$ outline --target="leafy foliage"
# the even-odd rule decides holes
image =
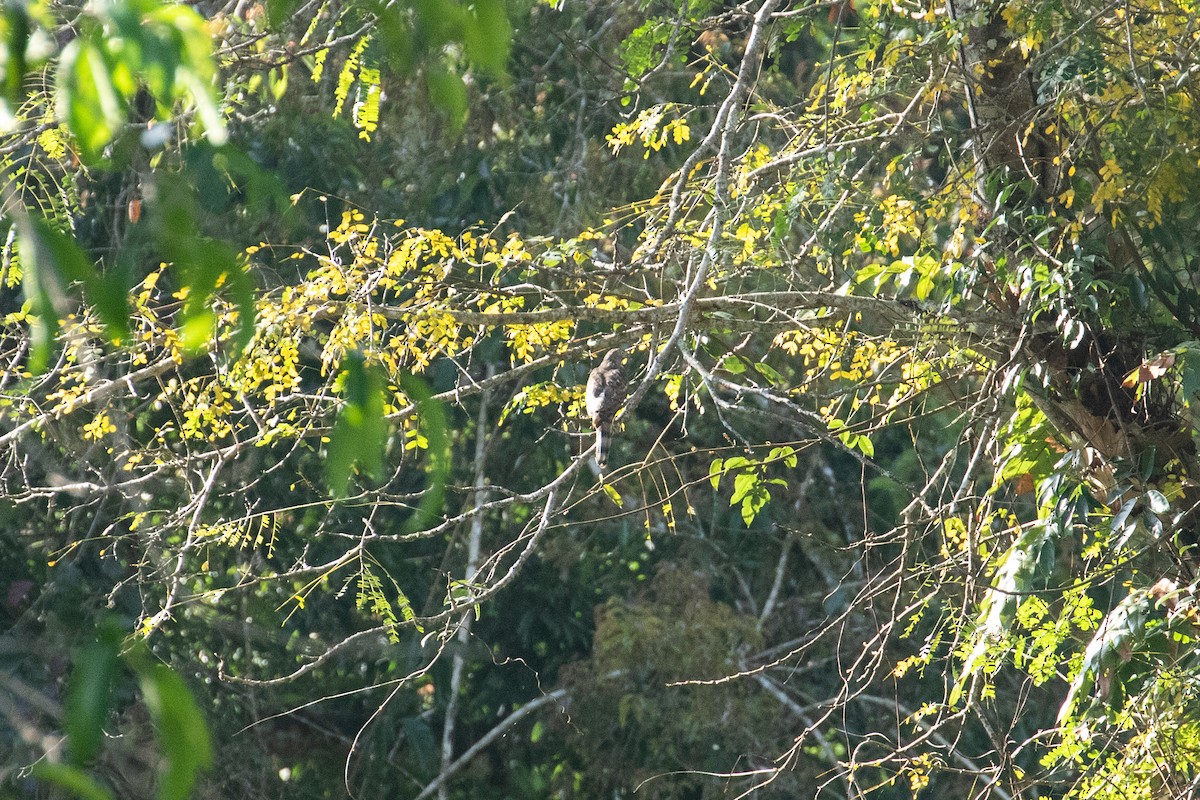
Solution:
[[[131,4],[88,8],[50,75],[58,100],[24,79],[45,68],[33,40],[64,25],[39,6],[4,11],[6,97],[15,121],[4,209],[13,227],[3,284],[24,280],[26,306],[6,306],[0,473],[14,631],[74,640],[88,624],[70,611],[111,605],[141,640],[129,661],[168,758],[155,791],[181,798],[211,754],[179,675],[199,676],[223,734],[215,758],[237,767],[210,779],[219,794],[580,795],[639,792],[662,796],[1190,796],[1196,784],[1196,621],[1198,312],[1195,9],[1185,0],[1148,0],[1101,9],[1084,2],[872,2],[561,6],[442,2],[302,6],[285,1],[217,9]],[[118,704],[100,679],[77,684],[65,714],[13,711],[25,729],[67,730],[72,746],[44,777],[87,797],[118,787],[95,727]],[[585,457],[582,386],[596,353],[623,347],[633,376],[611,471],[596,481]],[[46,659],[25,658],[15,668],[31,685],[57,685]],[[9,768],[48,758],[30,738]],[[98,676],[123,663],[102,638]]]
[[[65,722],[70,746],[71,763],[48,761],[34,766],[33,776],[89,800],[100,800],[115,796],[108,788],[84,769],[100,751],[103,729],[112,709],[112,688],[119,663],[123,660],[137,677],[142,700],[155,729],[161,759],[156,797],[162,800],[184,800],[189,797],[199,771],[212,766],[212,747],[206,722],[186,684],[177,673],[161,663],[153,663],[146,653],[136,647],[121,655],[121,633],[113,620],[107,620],[101,628],[98,640],[79,652],[72,677]]]

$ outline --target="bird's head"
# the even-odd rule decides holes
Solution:
[[[625,358],[625,351],[615,347],[606,353],[602,361],[600,366],[605,369],[611,369],[620,367],[623,363]]]

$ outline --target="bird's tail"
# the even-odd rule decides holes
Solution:
[[[602,425],[597,427],[596,432],[596,458],[597,464],[602,471],[606,468],[612,440],[611,429],[608,425]]]

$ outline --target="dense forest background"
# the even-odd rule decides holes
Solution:
[[[0,797],[223,798],[1146,798],[1200,797],[1199,416],[1191,409],[1200,389],[1200,16],[1193,0],[610,0],[22,1],[3,6],[0,120]],[[583,396],[590,369],[617,347],[629,382],[606,471],[597,468]]]

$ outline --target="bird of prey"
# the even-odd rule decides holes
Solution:
[[[596,431],[596,461],[601,470],[605,470],[611,445],[612,426],[615,415],[624,402],[627,388],[627,381],[622,367],[623,351],[614,348],[606,354],[600,364],[591,371],[587,382],[585,402],[587,412]]]

